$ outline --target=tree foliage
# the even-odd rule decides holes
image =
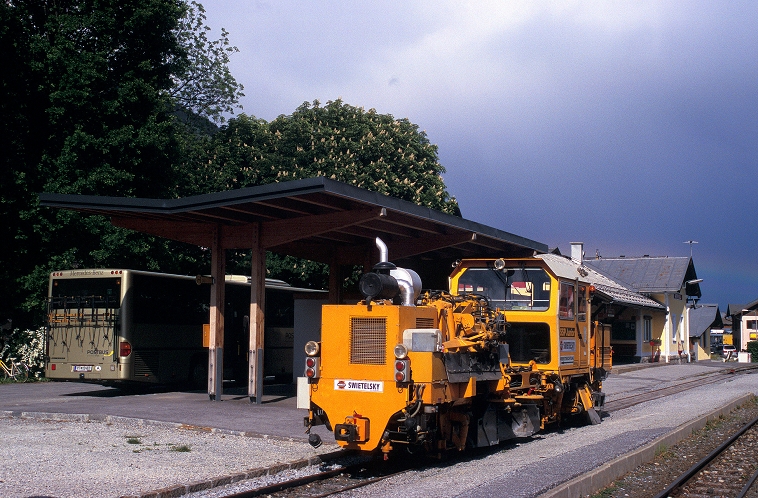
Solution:
[[[225,66],[230,49],[224,35],[219,42],[209,42],[201,23],[205,20],[199,5],[175,0],[42,0],[30,1],[10,0],[0,3],[0,55],[4,70],[0,74],[4,97],[0,102],[2,161],[6,176],[0,188],[0,213],[7,222],[5,247],[0,258],[0,317],[18,315],[19,308],[41,312],[48,272],[54,269],[112,265],[151,269],[184,263],[177,253],[197,256],[197,261],[183,261],[196,269],[203,256],[197,248],[177,249],[177,244],[118,229],[101,217],[85,217],[70,212],[38,208],[38,192],[145,197],[175,197],[185,151],[193,149],[196,133],[177,120],[177,108],[212,118],[236,105],[240,89]],[[199,95],[189,103],[193,91]],[[24,327],[23,318],[15,322]]]
[[[438,159],[436,146],[430,143],[425,133],[407,119],[396,119],[392,116],[352,106],[337,100],[322,106],[318,101],[303,104],[290,115],[281,116],[271,122],[243,115],[231,120],[195,152],[200,155],[189,162],[200,167],[189,173],[183,196],[320,176],[326,177],[459,216],[460,212],[456,201],[448,193],[440,175],[445,171]],[[321,264],[269,253],[267,257],[267,274],[295,285],[325,288],[328,282],[328,269]],[[240,272],[249,271],[249,257],[239,254],[228,266]]]
[[[323,106],[317,101],[302,104],[291,115],[281,116],[269,123],[244,115],[232,120],[214,136],[203,153],[207,159],[191,182],[185,185],[188,189],[185,194],[198,193],[197,186],[210,187],[214,191],[322,176],[460,216],[457,202],[448,194],[441,175],[445,170],[438,160],[437,147],[430,143],[425,133],[407,119],[397,119],[390,115],[349,105],[337,99]]]
[[[80,267],[120,267],[191,274],[208,271],[208,254],[205,250],[117,228],[102,217],[38,207],[38,192],[98,195],[169,198],[317,176],[323,176],[457,215],[459,206],[446,190],[436,148],[415,124],[337,101],[304,103],[292,113],[269,122],[244,115],[224,121],[236,109],[243,90],[228,70],[229,57],[238,50],[229,44],[227,32],[222,30],[220,39],[211,41],[202,5],[184,0],[7,0],[0,3],[0,82],[4,96],[0,100],[3,180],[0,184],[0,215],[5,222],[5,238],[0,258],[0,319],[13,317],[15,326],[30,328],[40,323],[49,271]],[[324,286],[328,275],[322,265],[270,254],[267,261],[269,275],[304,285]],[[249,267],[249,258],[238,254],[238,271]],[[17,316],[20,310],[34,311],[36,316]],[[219,130],[214,123],[226,123]]]
[[[184,115],[211,119],[216,122],[225,122],[224,113],[233,114],[238,107],[238,101],[243,95],[243,86],[236,81],[228,67],[230,56],[238,51],[237,47],[230,45],[227,31],[222,28],[220,39],[211,41],[207,36],[211,29],[206,23],[205,11],[202,5],[194,1],[186,5],[185,15],[180,18],[178,27],[175,31],[179,43],[186,51],[186,58],[183,71],[173,75],[174,84],[168,93],[180,109],[192,111]]]

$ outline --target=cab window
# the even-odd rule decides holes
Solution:
[[[559,301],[559,319],[573,320],[575,316],[575,290],[573,282],[566,282],[562,281],[560,284]]]
[[[527,363],[532,360],[539,364],[545,364],[550,363],[551,356],[550,345],[550,329],[548,324],[542,323],[510,323],[506,333],[506,341],[508,344],[511,361],[518,363]]]
[[[587,288],[583,285],[579,285],[579,291],[577,297],[577,317],[579,321],[586,321],[587,317],[587,303],[586,294]]]
[[[473,293],[487,297],[493,307],[506,310],[519,310],[542,311],[549,310],[551,281],[550,277],[543,268],[527,268],[523,267],[498,269],[490,268],[468,268],[461,276],[458,281],[458,294]]]

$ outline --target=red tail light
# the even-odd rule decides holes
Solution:
[[[305,376],[310,379],[316,379],[319,377],[320,365],[320,357],[307,357],[305,363]]]
[[[399,383],[404,383],[411,382],[410,359],[395,359],[395,380]]]
[[[130,355],[132,351],[132,347],[130,343],[126,341],[125,341],[120,342],[119,356],[124,357],[126,357]]]
[[[51,370],[55,371],[56,369],[56,364],[51,364]]]

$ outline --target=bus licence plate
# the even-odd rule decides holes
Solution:
[[[72,367],[72,371],[75,372],[91,372],[93,368],[92,365],[76,365]]]

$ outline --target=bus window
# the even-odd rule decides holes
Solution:
[[[171,278],[163,278],[159,275],[133,273],[131,287],[126,297],[131,299],[132,318],[134,323],[149,324],[194,325],[209,322],[209,308],[210,292],[208,286],[198,286],[193,281]]]
[[[486,296],[493,307],[508,310],[544,311],[549,309],[550,297],[550,278],[546,271],[541,268],[507,268],[500,270],[492,268],[468,268],[461,276],[458,281],[458,294],[474,293]]]
[[[83,306],[92,307],[120,307],[121,283],[121,277],[113,278],[87,278],[65,279],[54,279],[51,286],[50,305],[51,309],[60,309]]]

